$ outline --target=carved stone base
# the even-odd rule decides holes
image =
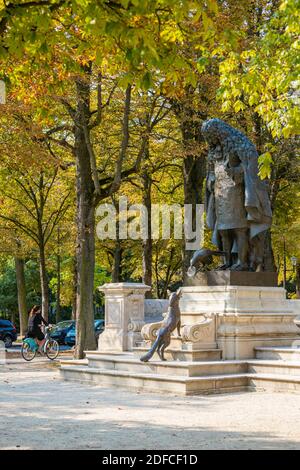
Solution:
[[[218,338],[218,346],[223,352],[223,359],[236,359],[251,358],[255,356],[254,351],[255,347],[282,346],[292,346],[297,340],[299,332],[294,322],[294,316],[289,314],[277,315],[265,315],[261,314],[255,315],[244,315],[237,316],[218,316],[218,328],[217,332]]]
[[[170,348],[183,351],[192,350],[210,349],[217,348],[222,350],[222,359],[250,359],[255,357],[254,347],[269,346],[292,346],[294,342],[298,340],[300,331],[295,322],[300,313],[299,309],[300,305],[294,301],[286,299],[285,289],[277,287],[233,286],[187,286],[182,289],[183,293],[180,301],[181,317],[181,338],[173,332]],[[141,332],[144,340],[154,341],[161,323],[144,325]]]
[[[278,284],[278,275],[274,272],[238,272],[226,270],[224,271],[215,271],[199,272],[192,278],[187,278],[186,285],[189,286],[222,286],[226,285],[231,286],[253,286],[276,287]]]
[[[98,349],[101,351],[130,351],[136,346],[137,342],[142,340],[140,332],[144,322],[144,300],[145,292],[152,288],[143,284],[135,283],[112,283],[103,285],[99,290],[105,293],[105,330],[99,337]]]

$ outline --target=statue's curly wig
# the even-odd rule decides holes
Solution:
[[[253,159],[253,163],[257,162],[258,154],[255,146],[242,132],[234,128],[220,119],[214,118],[204,122],[201,129],[203,135],[206,141],[210,146],[214,146],[216,139],[225,153],[232,152],[236,153],[241,160],[242,161]]]

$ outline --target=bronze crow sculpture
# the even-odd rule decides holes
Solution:
[[[212,264],[213,260],[213,256],[224,256],[224,252],[222,251],[213,250],[205,248],[201,248],[200,250],[195,251],[191,259],[189,268],[188,273],[191,277],[195,275],[198,270],[206,270],[210,264]]]

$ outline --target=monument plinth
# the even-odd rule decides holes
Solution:
[[[246,286],[269,287],[276,287],[278,284],[278,275],[274,272],[267,272],[231,271],[227,270],[225,271],[217,271],[197,272],[194,277],[187,277],[186,284],[188,286]]]
[[[197,359],[201,351],[215,349],[222,351],[222,359],[228,360],[254,359],[256,347],[279,347],[290,346],[294,343],[299,341],[299,329],[297,325],[297,316],[299,312],[295,308],[293,301],[286,299],[286,290],[280,287],[264,286],[223,285],[194,285],[181,288],[181,296],[179,304],[181,313],[181,335],[179,336],[173,333],[170,346],[171,350],[183,352],[190,351],[190,356]],[[142,329],[142,335],[145,341],[144,346],[148,345],[156,339],[157,332],[161,326],[160,322],[145,325]]]
[[[183,342],[189,342],[197,338],[197,349],[206,348],[208,339],[214,340],[217,348],[222,349],[222,359],[247,359],[255,357],[255,347],[280,346],[289,346],[299,338],[299,330],[295,322],[297,315],[293,307],[292,301],[286,299],[286,290],[280,287],[264,286],[220,285],[199,285],[182,287],[182,295],[180,303],[183,331],[193,326],[193,336],[188,337],[183,334]]]
[[[145,294],[151,287],[141,283],[107,283],[98,289],[105,294],[105,330],[99,337],[98,349],[101,351],[130,351],[141,338],[140,332],[144,322],[144,302]]]
[[[194,277],[187,277],[186,286],[239,286],[272,287],[277,287],[278,283],[278,277],[277,273],[269,272],[262,272],[256,273],[248,271],[208,271],[206,272],[197,272]]]

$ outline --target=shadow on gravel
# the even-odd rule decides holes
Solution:
[[[0,448],[35,449],[257,449],[300,449],[300,444],[296,440],[286,439],[276,436],[276,430],[266,433],[251,431],[251,419],[249,421],[249,432],[231,431],[235,427],[239,427],[249,416],[253,419],[253,413],[244,400],[245,409],[244,417],[234,415],[235,401],[238,395],[232,395],[226,400],[227,411],[233,411],[229,429],[204,425],[208,416],[218,423],[218,418],[224,407],[224,400],[222,396],[190,397],[171,397],[140,393],[60,381],[55,373],[50,375],[48,370],[40,369],[30,376],[13,374],[5,381],[5,373],[0,376],[0,421],[2,425],[0,436]]]

